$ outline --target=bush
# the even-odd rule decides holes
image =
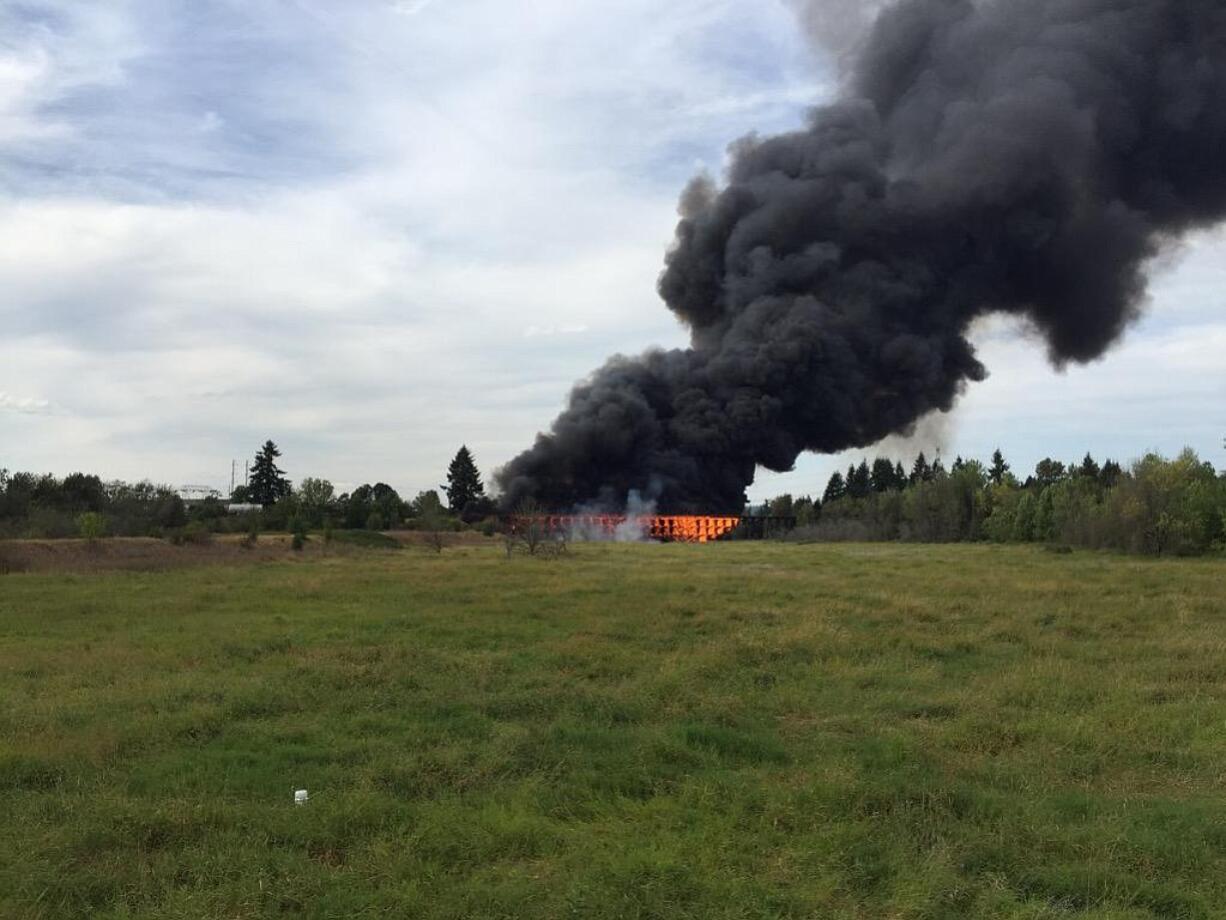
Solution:
[[[258,520],[253,517],[247,532],[240,542],[240,546],[245,549],[254,549],[258,542],[259,538],[259,527]]]
[[[210,545],[213,541],[213,534],[202,521],[191,521],[184,527],[168,531],[167,538],[175,546],[189,545],[203,546]]]
[[[540,506],[533,499],[526,499],[517,506],[504,531],[504,547],[509,558],[518,553],[534,556],[552,558],[565,554],[567,547],[565,530],[552,531],[542,522]]]
[[[246,531],[246,536],[243,537],[243,542],[239,544],[246,550],[254,550],[256,543],[260,541],[260,520],[253,515]]]
[[[306,535],[300,530],[296,530],[292,535],[291,544],[291,548],[295,551],[302,551],[307,541]]]
[[[72,537],[77,535],[79,531],[75,517],[67,512],[44,507],[38,507],[31,510],[28,517],[27,531],[31,537],[46,539],[56,539]]]
[[[87,512],[80,515],[77,519],[78,534],[87,541],[94,542],[106,536],[107,528],[105,516],[97,512]]]

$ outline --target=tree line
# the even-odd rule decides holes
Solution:
[[[930,461],[921,453],[908,468],[889,458],[866,459],[832,475],[820,497],[782,495],[746,513],[796,520],[792,538],[822,540],[949,542],[967,541],[1040,542],[1151,554],[1194,554],[1226,550],[1226,478],[1188,449],[1172,460],[1151,453],[1126,467],[1109,460],[1100,464],[1088,455],[1077,464],[1045,458],[1022,480],[997,449],[988,463],[958,458],[947,469],[940,458]],[[308,476],[295,485],[278,464],[282,452],[269,440],[257,450],[248,480],[226,500],[213,498],[188,503],[169,486],[104,480],[78,472],[64,477],[0,470],[0,537],[176,536],[188,532],[418,529],[438,532],[475,527],[491,534],[500,528],[494,503],[486,494],[472,452],[462,445],[447,468],[446,484],[405,499],[387,483],[365,484],[339,495],[329,480]],[[246,506],[244,513],[233,514],[234,505]]]
[[[472,452],[463,445],[448,467],[445,486],[422,491],[408,500],[386,483],[365,484],[340,495],[329,480],[308,476],[295,485],[278,464],[282,451],[269,439],[256,452],[247,482],[235,488],[229,499],[211,497],[187,503],[172,487],[148,482],[103,481],[99,476],[77,472],[64,477],[0,469],[0,537],[58,538],[76,536],[175,536],[187,531],[201,532],[296,531],[328,528],[378,530],[396,529],[449,530],[479,527],[492,533],[496,523],[494,503],[486,495]]]
[[[1067,463],[1045,457],[1025,479],[1018,478],[998,448],[988,463],[957,458],[948,469],[939,458],[931,462],[921,453],[907,471],[899,462],[880,457],[832,474],[820,499],[782,495],[750,512],[796,518],[797,527],[792,537],[834,541],[999,542],[1039,542],[1149,554],[1199,554],[1226,549],[1226,478],[1188,449],[1172,460],[1151,452],[1126,468],[1111,459],[1100,464],[1088,453],[1080,463]]]

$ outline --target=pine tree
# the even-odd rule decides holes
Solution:
[[[908,483],[907,475],[901,462],[896,462],[894,469],[894,488],[899,491],[905,489]]]
[[[989,470],[989,476],[992,482],[998,485],[1002,484],[1005,476],[1010,471],[1010,466],[1006,463],[1001,450],[997,447],[992,456],[992,464]]]
[[[1099,481],[1103,487],[1109,489],[1114,487],[1124,475],[1122,467],[1116,462],[1112,460],[1107,460],[1102,465],[1099,476]]]
[[[247,492],[250,501],[262,505],[273,505],[280,499],[290,494],[291,486],[283,471],[277,467],[276,460],[282,454],[273,441],[268,440],[256,454],[250,475]]]
[[[931,472],[924,453],[920,452],[915,461],[911,472],[909,481],[912,485],[931,479]]]
[[[484,497],[484,490],[479,473],[472,455],[466,446],[462,445],[449,465],[445,490],[450,510],[454,513],[462,513],[469,504]]]
[[[836,471],[832,474],[824,492],[821,504],[825,505],[843,498],[846,494],[846,483],[842,474]]]
[[[1078,469],[1078,475],[1094,480],[1098,479],[1101,471],[1099,466],[1088,451]]]
[[[871,469],[871,482],[872,490],[878,493],[884,493],[895,489],[895,472],[894,465],[886,458],[876,458]]]
[[[872,491],[872,479],[867,460],[862,460],[860,465],[850,470],[848,485],[848,494],[854,498],[866,498]]]

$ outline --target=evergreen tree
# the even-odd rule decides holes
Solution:
[[[1001,450],[997,447],[992,456],[992,463],[989,469],[989,477],[993,483],[999,485],[1003,483],[1005,475],[1009,472],[1010,466],[1006,463]]]
[[[472,454],[463,444],[451,462],[448,470],[446,492],[450,510],[454,513],[461,513],[471,503],[484,497],[484,488]]]
[[[291,486],[283,471],[277,467],[276,461],[282,454],[273,441],[268,440],[256,454],[250,475],[247,492],[250,502],[267,506],[275,504],[278,500],[290,494]]]
[[[886,458],[876,458],[871,469],[871,487],[874,492],[883,493],[894,490],[896,484],[894,465]]]
[[[926,458],[922,451],[917,457],[913,465],[909,480],[910,484],[914,485],[922,481],[927,481],[931,479],[931,471]]]
[[[930,481],[934,479],[946,477],[946,471],[939,454],[930,467],[928,479]]]
[[[1099,480],[1102,486],[1107,489],[1113,488],[1123,476],[1123,470],[1119,463],[1112,460],[1106,460],[1102,466],[1099,475]]]
[[[894,470],[894,488],[900,491],[906,488],[908,481],[906,473],[901,462],[896,462]]]
[[[832,475],[829,480],[822,498],[822,504],[825,505],[843,498],[847,493],[846,482],[842,474],[836,471]]]
[[[1098,479],[1101,471],[1099,466],[1096,461],[1092,458],[1091,454],[1087,452],[1078,470],[1078,475],[1094,480]]]
[[[965,465],[965,462],[961,456],[962,455],[957,455],[951,469],[951,472],[957,472],[963,469]]]
[[[849,472],[848,493],[852,498],[866,498],[872,491],[872,479],[867,460],[862,460],[861,464],[857,467],[852,468]]]

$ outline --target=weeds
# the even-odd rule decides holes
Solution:
[[[88,575],[30,574],[4,581],[0,609],[0,916],[170,918],[233,916],[591,917],[1212,918],[1226,901],[1226,835],[1219,777],[1226,738],[1226,649],[1220,640],[1226,564],[1211,560],[1154,561],[1000,546],[813,546],[734,543],[701,546],[577,545],[567,566],[507,565],[498,547],[459,546],[434,559],[419,553],[337,553],[269,564]],[[292,805],[297,788],[310,789],[309,806]]]

